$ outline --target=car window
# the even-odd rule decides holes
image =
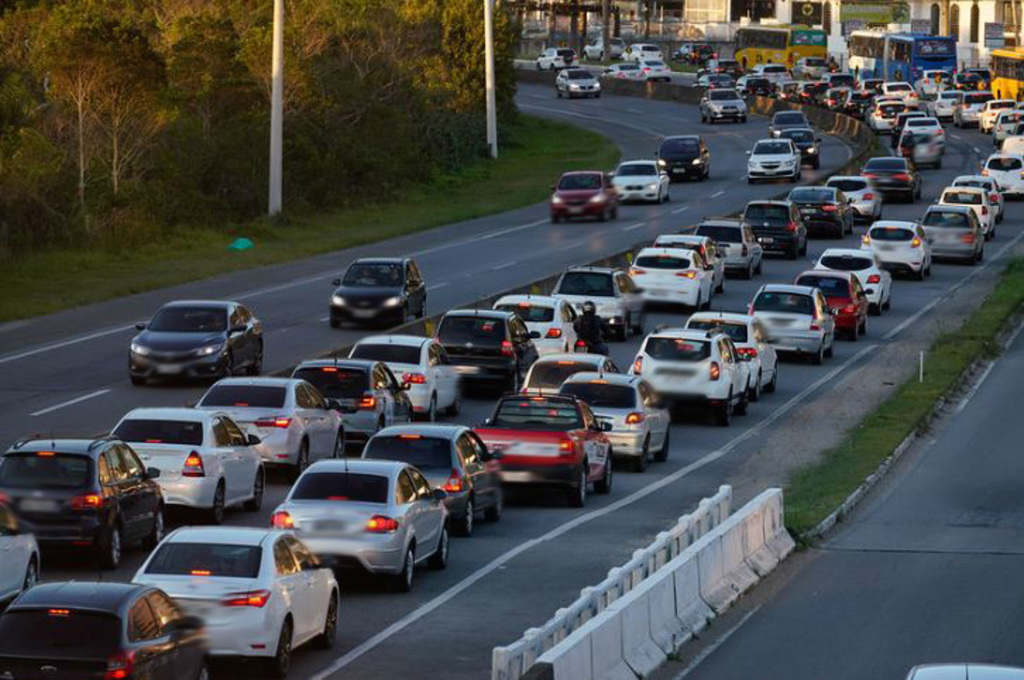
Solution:
[[[477,451],[472,441],[467,433],[464,433],[456,439],[456,449],[464,464],[472,464],[478,462],[477,455]]]
[[[302,387],[306,393],[308,398],[312,404],[312,408],[319,409],[326,409],[327,405],[322,395],[318,390],[318,389],[308,384],[304,384]]]
[[[7,536],[16,535],[18,529],[17,522],[13,514],[6,505],[0,505],[0,536]]]
[[[128,632],[131,643],[156,639],[161,635],[162,628],[156,616],[145,598],[139,598],[132,606],[128,615]]]
[[[130,479],[137,479],[143,477],[145,473],[145,468],[135,454],[133,450],[125,446],[116,447],[120,450],[120,455],[123,457],[127,472]]]
[[[304,386],[300,383],[295,385],[294,389],[295,395],[295,402],[297,407],[306,409],[309,408],[314,408],[314,404]]]
[[[146,598],[155,616],[157,624],[160,630],[164,631],[167,625],[182,618],[182,613],[178,606],[165,595],[161,592],[153,591],[148,594]]]
[[[228,447],[232,445],[230,435],[221,418],[217,418],[214,422],[212,428],[215,446],[220,447]]]
[[[285,536],[283,538],[298,564],[301,569],[305,570],[318,568],[320,564],[318,560],[306,546],[293,536]]]
[[[248,437],[234,421],[225,416],[222,420],[229,435],[232,446],[248,446]]]
[[[294,556],[289,549],[283,537],[275,542],[273,551],[276,569],[278,574],[284,576],[295,574],[300,570]]]
[[[417,496],[422,499],[429,499],[431,494],[431,489],[429,484],[421,473],[414,469],[409,469],[408,472],[416,491]]]
[[[98,470],[98,475],[100,483],[104,485],[110,485],[116,481],[116,476],[107,453],[99,455],[97,462]]]
[[[405,469],[399,474],[396,492],[397,502],[400,504],[408,503],[414,500],[416,496],[416,488]]]

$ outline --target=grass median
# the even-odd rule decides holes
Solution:
[[[620,154],[612,140],[578,127],[523,115],[514,129],[515,144],[502,149],[498,161],[482,161],[451,175],[441,176],[426,184],[411,187],[401,200],[314,214],[290,214],[286,220],[262,220],[219,228],[178,227],[160,241],[121,249],[52,250],[13,258],[0,267],[0,288],[6,292],[0,301],[0,321],[9,321],[209,277],[222,273],[280,263],[322,253],[383,240],[446,224],[503,212],[544,200],[561,172],[577,169],[612,169]],[[257,247],[243,251],[230,251],[226,247],[239,236],[251,239]]]
[[[785,489],[786,525],[796,537],[814,528],[864,482],[910,433],[922,425],[937,401],[949,392],[974,361],[994,357],[998,352],[997,336],[1011,318],[1024,307],[1024,258],[1017,258],[1009,264],[996,288],[960,329],[937,338],[926,355],[924,382],[919,382],[917,376],[901,385],[893,395],[881,404],[836,448],[826,453],[822,461],[795,472]]]

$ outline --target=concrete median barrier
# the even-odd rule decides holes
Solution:
[[[671,571],[674,580],[675,614],[681,629],[691,637],[696,635],[705,628],[710,620],[715,617],[715,613],[701,597],[698,559],[697,555],[690,550],[674,559],[667,568]],[[680,644],[686,641],[680,639]]]
[[[701,597],[716,614],[723,612],[738,598],[739,593],[726,578],[721,535],[717,531],[702,538],[690,548],[697,553]]]
[[[667,655],[652,637],[650,608],[653,587],[660,582],[667,582],[671,584],[670,573],[646,581],[611,606],[609,610],[617,611],[621,619],[622,627],[622,657],[626,663],[639,678],[647,677],[667,659]]]
[[[795,547],[795,542],[786,529],[784,523],[784,515],[783,496],[781,490],[773,489],[774,493],[769,494],[764,503],[764,528],[766,545],[780,561],[790,554]]]
[[[744,522],[746,515],[728,519],[720,528],[721,534],[724,573],[726,579],[738,593],[743,593],[759,581],[759,577],[747,563],[744,549],[745,545],[744,534]]]

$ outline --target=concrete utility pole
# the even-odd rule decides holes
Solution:
[[[493,26],[494,0],[484,0],[485,28],[486,109],[486,131],[490,157],[495,160],[498,155],[498,147],[496,113],[495,75],[494,70],[494,43]]]
[[[268,214],[273,217],[282,211],[283,141],[283,72],[284,64],[283,41],[284,19],[284,0],[275,0],[273,34],[271,123]]]
[[[610,36],[611,4],[610,0],[603,0],[602,5],[602,64],[608,66],[611,62]]]

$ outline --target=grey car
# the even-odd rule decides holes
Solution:
[[[708,237],[715,241],[720,254],[725,260],[726,272],[739,273],[744,279],[751,279],[754,274],[760,274],[762,269],[763,249],[750,225],[740,220],[705,220],[695,230],[696,235]]]
[[[779,137],[782,131],[786,129],[799,128],[801,129],[813,127],[805,114],[801,111],[780,111],[775,113],[770,124],[769,129],[772,137]]]
[[[706,89],[700,101],[701,121],[713,123],[722,120],[731,120],[745,123],[747,118],[747,105],[736,90],[727,88]]]
[[[981,262],[984,255],[984,233],[973,209],[968,206],[945,206],[933,205],[928,208],[921,223],[931,246],[932,256],[937,259],[942,258],[956,259],[971,263]]]
[[[291,529],[323,563],[338,569],[353,568],[388,577],[397,591],[411,590],[415,566],[425,563],[439,570],[447,565],[449,545],[448,511],[445,504],[446,492],[433,488],[417,469],[403,462],[379,460],[321,460],[308,468],[296,481],[285,500],[273,513],[272,522],[275,527]]]
[[[448,494],[445,500],[453,531],[463,536],[472,536],[476,515],[482,513],[486,521],[495,522],[501,518],[503,499],[499,465],[500,453],[491,453],[477,435],[470,428],[460,425],[425,424],[389,427],[383,430],[370,439],[362,455],[363,459],[400,461],[416,467],[433,487],[442,489]]]
[[[761,320],[769,334],[768,340],[778,352],[810,356],[814,364],[821,364],[825,357],[832,357],[835,332],[835,324],[825,296],[819,288],[799,285],[767,284],[758,291],[751,306],[754,316]]]
[[[843,193],[853,211],[854,219],[870,223],[882,218],[882,195],[869,178],[861,176],[833,176],[826,181],[825,186],[835,188]]]

